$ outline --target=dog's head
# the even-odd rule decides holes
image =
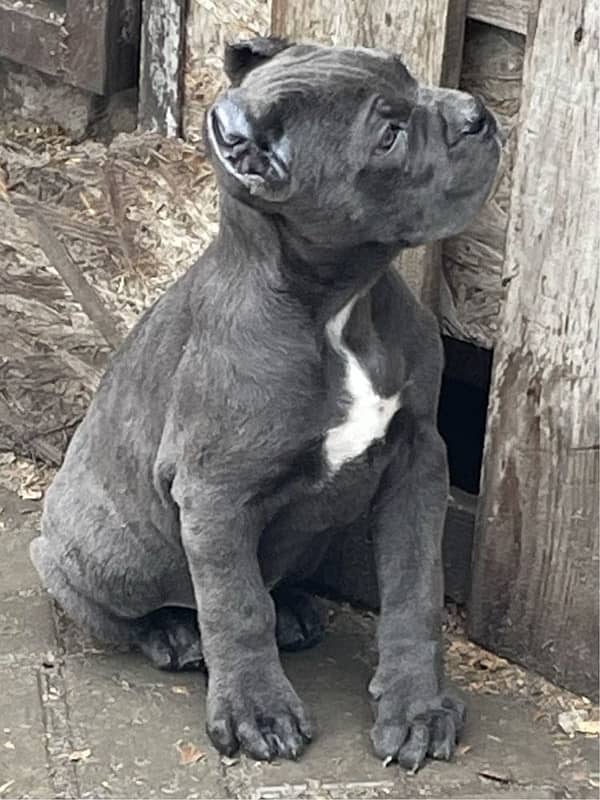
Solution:
[[[397,55],[383,51],[288,44],[278,39],[257,39],[227,47],[224,65],[233,86],[208,110],[205,135],[224,190],[266,212],[279,215],[296,233],[315,245],[350,246],[367,242],[411,246],[453,235],[464,228],[481,207],[492,186],[500,155],[495,120],[479,99],[462,92],[419,86]]]

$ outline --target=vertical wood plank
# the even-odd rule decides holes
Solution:
[[[271,0],[231,0],[227,3],[208,0],[188,0],[188,10],[186,24],[185,85],[184,115],[183,124],[185,138],[192,141],[201,139],[204,114],[207,108],[226,84],[223,68],[223,54],[225,42],[268,35],[271,16]]]
[[[293,4],[285,0],[273,0],[273,33],[295,40],[309,39],[341,46],[369,46],[392,49],[402,54],[408,67],[417,78],[426,83],[456,85],[460,74],[466,7],[466,0],[423,0],[417,3],[412,0],[350,0],[344,4],[332,0],[302,0]],[[439,246],[427,246],[404,251],[399,269],[414,293],[429,305],[435,308],[440,274],[441,252]]]
[[[141,67],[139,97],[139,124],[142,129],[158,132],[166,136],[179,136],[181,129],[183,57],[184,47],[184,22],[185,0],[151,0],[142,4]]]
[[[597,94],[600,83],[600,3],[581,0],[564,0],[560,3],[540,3],[539,15],[529,29],[504,278],[509,284],[495,358],[484,463],[483,489],[476,535],[469,630],[476,641],[527,665],[576,691],[598,695],[598,491],[599,469],[598,373],[600,360],[599,290],[600,218],[600,105]]]
[[[326,45],[333,45],[336,25],[336,19],[338,4],[333,0],[301,0],[301,2],[290,3],[285,0],[273,0],[272,7],[271,27],[274,35],[288,37],[291,41],[302,40],[311,40]]]
[[[448,335],[487,348],[494,348],[504,296],[503,273],[512,181],[512,174],[522,88],[522,79],[525,37],[517,33],[469,20],[467,24],[460,88],[481,96],[497,118],[505,143],[495,191],[476,218],[462,234],[444,241],[442,256],[444,287],[438,312],[443,332]]]

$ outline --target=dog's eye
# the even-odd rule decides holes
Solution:
[[[399,125],[392,123],[388,123],[379,140],[377,147],[377,151],[383,153],[389,152],[395,144],[402,129]]]

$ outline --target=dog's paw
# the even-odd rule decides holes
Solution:
[[[305,592],[294,589],[283,589],[273,593],[276,611],[276,635],[278,647],[284,651],[297,651],[313,647],[323,639],[325,632],[325,611],[318,599]]]
[[[450,760],[454,754],[458,740],[464,725],[466,710],[463,703],[449,696],[441,696],[426,702],[413,703],[403,708],[383,695],[379,702],[377,720],[371,731],[371,738],[376,754],[385,762],[397,761],[401,767],[413,773],[419,770],[427,756],[442,760]]]
[[[232,674],[213,678],[209,676],[209,690],[207,702],[207,733],[218,751],[230,757],[239,749],[254,759],[270,761],[279,757],[290,759],[298,758],[312,737],[312,729],[302,703],[279,667],[265,672],[259,669],[250,674]]]
[[[158,669],[169,671],[199,670],[203,665],[202,646],[196,611],[190,609],[165,607],[150,614],[136,644],[142,653],[147,656]]]

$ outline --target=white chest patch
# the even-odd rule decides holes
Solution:
[[[387,397],[380,396],[375,390],[368,375],[362,367],[354,354],[343,342],[342,333],[358,298],[355,297],[333,318],[326,324],[326,335],[332,347],[345,361],[345,379],[344,388],[350,399],[350,403],[346,411],[346,417],[342,423],[327,431],[324,444],[325,458],[332,473],[338,471],[345,462],[352,460],[361,454],[375,441],[384,437],[391,419],[400,407],[400,393]]]

